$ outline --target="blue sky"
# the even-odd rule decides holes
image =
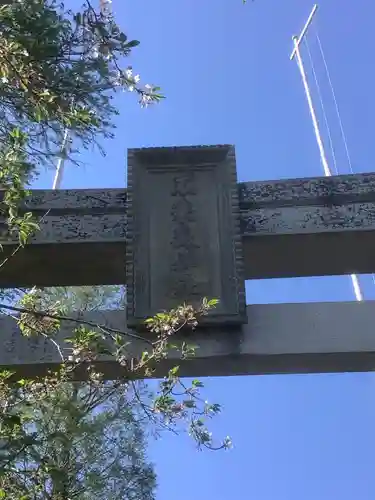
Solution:
[[[122,94],[118,102],[121,111],[115,140],[104,144],[108,157],[86,153],[82,156],[86,167],[67,166],[63,187],[125,187],[126,149],[131,147],[231,143],[236,145],[239,180],[255,180],[322,175],[322,170],[299,74],[295,62],[289,62],[293,34],[299,33],[312,7],[310,0],[256,0],[244,6],[241,0],[136,0],[113,0],[113,6],[119,22],[130,36],[141,41],[130,61],[144,80],[161,86],[168,99],[152,109],[141,110],[131,95]],[[224,413],[211,424],[218,437],[230,434],[234,442],[233,452],[198,453],[189,439],[166,435],[150,447],[159,477],[158,500],[197,500],[239,498],[262,500],[372,500],[375,495],[375,377],[371,374],[332,374],[328,375],[245,377],[207,380],[206,398],[224,405]],[[375,4],[370,0],[322,2],[316,21],[335,89],[348,142],[354,172],[374,171],[375,145],[373,134],[375,123],[375,73],[373,69]],[[247,284],[247,303],[351,300],[353,296],[348,277],[258,281]],[[316,40],[310,35],[309,40],[321,85],[341,173],[349,171]],[[375,298],[375,287],[368,276],[363,280],[366,298]],[[51,187],[52,171],[41,176],[37,187]]]

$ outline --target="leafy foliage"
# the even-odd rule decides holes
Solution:
[[[182,358],[194,356],[194,348],[185,343],[175,344],[174,335],[183,328],[195,328],[199,316],[206,314],[217,302],[204,300],[199,311],[185,305],[167,313],[161,313],[147,322],[155,340],[147,339],[148,347],[137,356],[133,355],[135,339],[132,332],[115,331],[104,325],[91,325],[83,315],[62,316],[64,310],[55,311],[64,302],[55,289],[51,293],[35,290],[24,296],[19,307],[6,306],[19,312],[18,320],[21,330],[27,335],[43,335],[57,348],[62,358],[60,366],[48,375],[31,380],[14,378],[11,372],[0,373],[0,483],[8,498],[20,498],[16,495],[33,492],[33,496],[24,498],[44,498],[45,493],[57,499],[74,497],[85,500],[100,494],[103,498],[116,499],[139,498],[139,490],[143,492],[141,498],[152,498],[155,479],[151,466],[146,463],[142,445],[143,427],[148,424],[157,432],[164,429],[177,431],[184,424],[198,446],[213,449],[228,448],[231,441],[227,437],[221,445],[215,446],[211,435],[205,426],[205,420],[220,412],[220,406],[203,401],[200,395],[203,384],[195,379],[189,388],[180,378],[178,366],[172,368],[160,382],[157,391],[151,392],[138,378],[151,376],[159,362],[166,358],[170,349],[180,349]],[[118,365],[116,382],[105,381],[100,371],[100,360],[103,355]],[[61,323],[74,318],[78,325],[70,338],[61,341],[58,335]],[[77,296],[89,298],[87,291],[72,291]],[[88,304],[76,303],[78,311],[89,309]],[[77,374],[86,378],[86,382],[74,382]],[[102,294],[108,304],[108,295]],[[41,303],[46,311],[40,312]],[[116,300],[119,291],[114,289]]]
[[[1,313],[13,316],[24,336],[42,337],[54,347],[60,359],[50,371],[32,379],[21,379],[11,371],[0,372],[0,497],[12,500],[50,499],[55,500],[104,498],[117,499],[153,498],[155,475],[144,453],[146,424],[156,429],[187,429],[199,447],[217,449],[230,447],[229,437],[216,447],[204,421],[220,411],[220,405],[207,403],[201,396],[202,383],[195,379],[189,387],[180,379],[178,365],[167,372],[154,392],[141,380],[155,375],[157,367],[166,360],[171,349],[178,351],[183,359],[193,357],[196,349],[187,343],[176,341],[176,334],[183,329],[194,329],[200,320],[217,302],[204,299],[197,310],[185,304],[148,320],[149,335],[142,337],[125,329],[120,331],[90,320],[86,313],[102,305],[115,307],[124,302],[123,290],[114,288],[108,296],[101,288],[86,290],[58,287],[51,290],[16,290],[2,293]],[[16,252],[22,251],[46,214],[38,220],[23,208],[22,202],[28,194],[27,188],[42,166],[52,165],[63,154],[75,161],[74,154],[113,134],[113,118],[118,112],[112,102],[113,93],[123,90],[136,94],[142,107],[162,99],[158,88],[150,85],[141,86],[131,67],[123,67],[122,62],[139,43],[121,32],[107,6],[110,0],[101,0],[101,9],[97,10],[86,0],[76,13],[55,0],[19,0],[0,5],[0,184],[3,189],[1,214],[7,223],[7,232],[0,237],[19,241],[12,255],[4,254],[0,270]],[[101,369],[104,359],[116,368],[116,381],[105,381]],[[60,145],[67,128],[70,134],[71,145],[61,151]],[[61,338],[62,326],[71,330],[69,337]]]
[[[158,88],[150,85],[141,86],[139,75],[134,75],[131,67],[123,68],[121,62],[139,42],[128,38],[120,29],[108,9],[95,10],[90,1],[86,0],[78,12],[65,8],[64,4],[55,0],[19,0],[0,6],[0,185],[6,190],[2,211],[7,218],[10,230],[18,233],[21,246],[38,226],[30,214],[19,214],[20,204],[27,194],[26,187],[38,172],[38,167],[54,164],[57,157],[68,154],[68,148],[60,148],[66,129],[70,130],[70,141],[76,145],[69,155],[72,160],[76,151],[98,144],[98,137],[113,137],[113,117],[119,112],[112,103],[113,93],[123,90],[137,93],[141,105],[145,106],[162,98]]]
[[[23,379],[11,382],[10,373],[4,372],[1,378],[0,393],[3,401],[12,406],[0,411],[0,458],[0,484],[8,498],[44,498],[49,495],[53,498],[78,498],[84,500],[96,498],[107,498],[113,500],[154,499],[155,476],[152,466],[147,461],[145,450],[145,422],[134,394],[126,383],[103,381],[93,375],[88,383],[72,382],[63,368],[58,373],[32,381]],[[80,316],[84,312],[111,306],[116,307],[122,291],[119,287],[85,287],[71,288],[57,287],[38,293],[46,310],[51,310],[52,304],[61,303],[70,311],[74,308]],[[142,383],[138,381],[135,385],[138,397],[144,398],[146,393]],[[55,328],[55,324],[37,323],[43,333],[49,328]],[[30,295],[25,295],[25,302],[31,304],[30,298],[36,293],[35,289]]]
[[[49,377],[37,382],[20,380],[15,384],[7,384],[6,389],[8,393],[7,401],[12,400],[12,411],[1,417],[3,444],[1,448],[0,484],[9,499],[19,499],[21,494],[28,498],[66,498],[92,499],[96,497],[112,499],[154,498],[155,476],[152,466],[146,462],[142,419],[138,416],[129,392],[124,385],[111,383],[101,384],[79,384],[66,381],[61,373],[56,377]]]

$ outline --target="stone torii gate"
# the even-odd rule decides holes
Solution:
[[[220,298],[220,305],[188,339],[199,347],[195,359],[178,362],[184,376],[331,372],[336,371],[369,371],[375,368],[375,310],[373,301],[363,302],[249,305],[245,304],[245,279],[366,273],[375,271],[375,173],[332,177],[237,183],[234,147],[226,145],[218,146],[133,149],[128,152],[128,189],[33,191],[24,208],[42,217],[41,230],[25,248],[15,254],[0,271],[0,287],[70,285],[127,284],[127,311],[106,312],[107,324],[118,329],[139,328],[145,318],[183,302],[194,303],[204,296]],[[58,354],[43,340],[32,341],[22,338],[13,320],[4,316],[0,321],[3,347],[0,352],[0,365],[10,367],[27,376],[39,373],[59,362]],[[103,359],[102,368],[107,377],[116,377],[116,365]],[[172,355],[162,363],[156,375],[161,375],[177,362]],[[1,241],[6,253],[13,251],[17,242],[4,235]],[[103,314],[90,318],[103,324]]]

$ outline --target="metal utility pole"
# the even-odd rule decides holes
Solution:
[[[53,190],[60,189],[63,177],[64,169],[64,165],[66,157],[66,153],[68,145],[69,137],[69,132],[68,128],[65,129],[61,148],[61,154],[56,166],[55,176],[54,179],[52,188]]]
[[[66,159],[70,132],[67,127],[64,132],[63,140],[62,140],[60,157],[57,163],[56,168],[52,189],[60,189],[62,182],[64,171],[65,161]],[[103,15],[104,19],[108,19],[112,12],[111,6],[112,0],[99,0],[99,5],[102,16]],[[2,1],[0,0],[0,5]],[[73,100],[72,103],[73,106]]]
[[[309,27],[318,8],[317,4],[315,4],[299,36],[293,36],[294,47],[289,60],[293,60],[296,57],[298,67],[300,72],[309,109],[316,139],[325,176],[328,177],[333,176],[329,166],[325,152],[324,145],[321,136],[319,126],[314,107],[306,75],[300,50],[300,45]],[[357,274],[351,274],[350,278],[351,278],[354,294],[357,301],[363,301],[364,299]]]

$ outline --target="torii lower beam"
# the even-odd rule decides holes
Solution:
[[[182,376],[188,377],[281,374],[294,374],[365,371],[373,371],[375,367],[375,301],[353,302],[251,305],[247,307],[248,324],[234,329],[218,327],[210,330],[204,329],[186,333],[185,337],[175,339],[187,340],[199,347],[193,359],[182,361],[173,355],[159,363],[155,377],[163,377],[168,369],[179,363]],[[43,339],[26,339],[21,336],[13,319],[2,317],[0,321],[3,348],[0,352],[0,366],[12,368],[20,377],[34,377],[42,374],[59,363],[59,358],[54,346]],[[109,311],[91,315],[89,319],[124,331],[125,319],[125,312]],[[117,364],[104,360],[98,364],[107,379],[116,379],[121,372]],[[137,355],[143,346],[132,341],[132,354]],[[70,334],[72,325],[65,322],[62,336]]]

